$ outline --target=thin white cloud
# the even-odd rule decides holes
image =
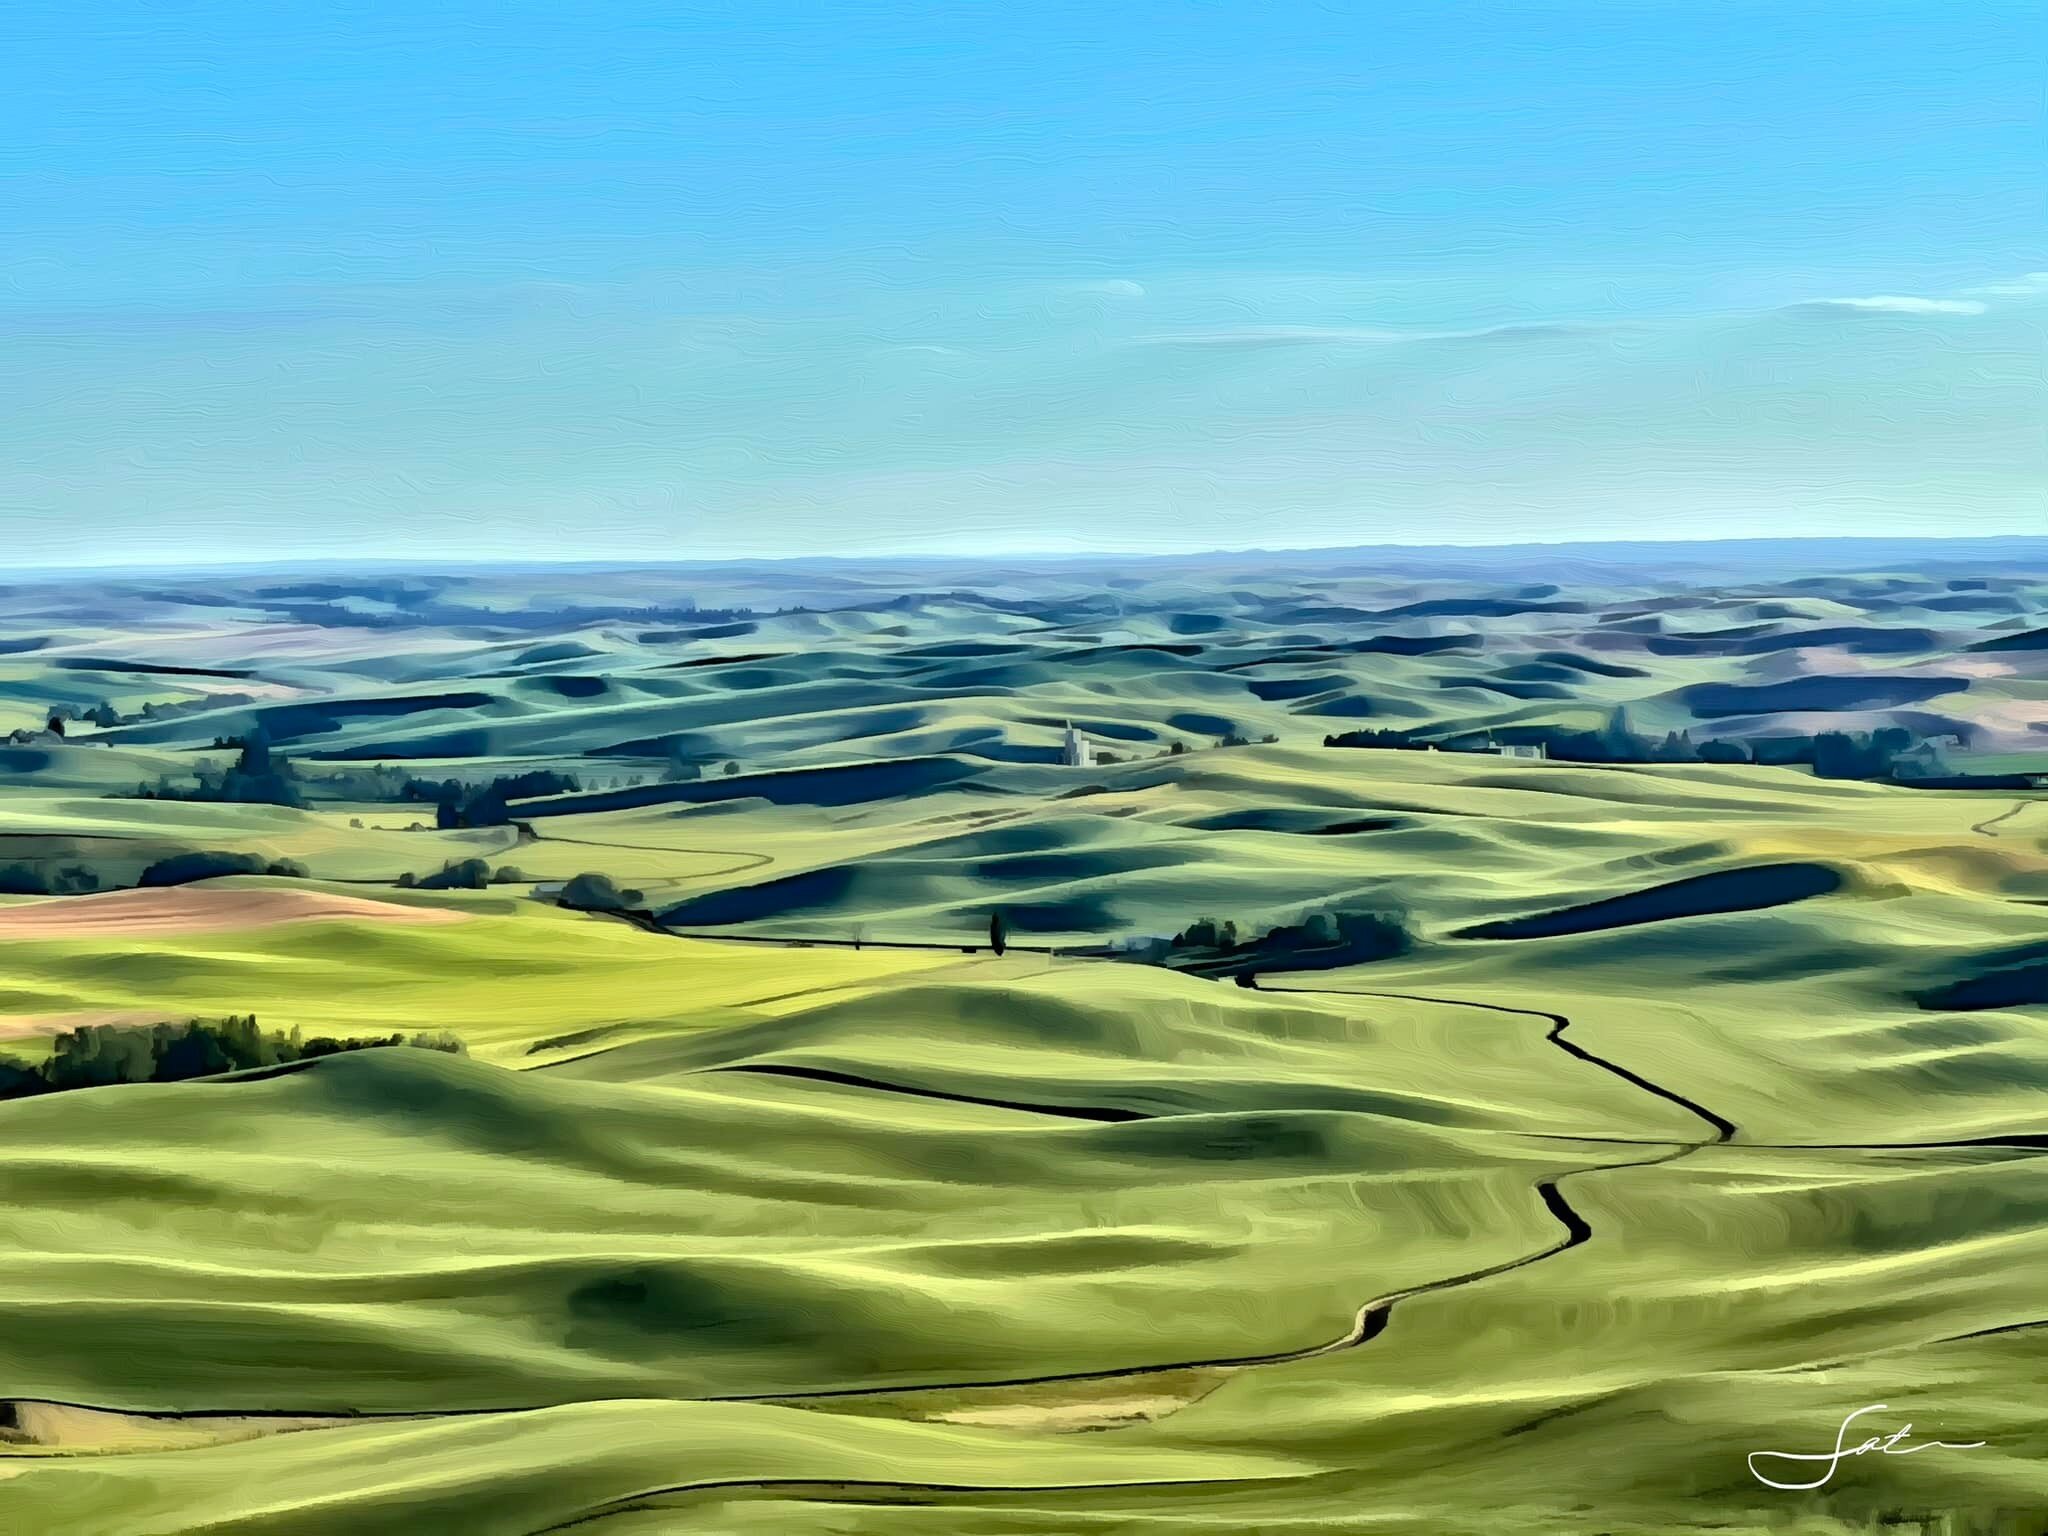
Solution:
[[[1407,339],[1442,341],[1477,341],[1531,339],[1536,340],[1578,338],[1647,328],[1647,321],[1535,321],[1509,323],[1473,329],[1411,334]]]
[[[1866,297],[1832,298],[1813,301],[1804,307],[1882,313],[1918,315],[1952,315],[1971,316],[1985,314],[1989,307],[1980,301],[1968,299],[1948,299],[1895,295],[1878,295]]]
[[[2048,271],[2026,273],[2014,280],[1973,286],[1963,291],[1968,293],[1999,297],[2029,297],[2048,292]]]

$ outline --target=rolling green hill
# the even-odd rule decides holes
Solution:
[[[307,1038],[455,1033],[467,1053],[372,1048],[192,1081],[101,1085],[0,1101],[0,1530],[87,1536],[742,1532],[989,1536],[1107,1533],[2038,1533],[2048,1522],[2041,1273],[2048,1262],[2048,796],[2024,784],[2044,676],[2021,645],[2048,599],[2042,574],[1936,569],[1779,578],[1599,568],[1561,582],[1286,565],[1249,556],[1210,569],[569,573],[545,601],[518,574],[9,589],[19,739],[0,768],[0,1053],[43,1062],[66,1032],[241,1014]],[[1999,780],[1825,777],[1804,764],[1529,761],[1451,748],[1537,724],[1611,732],[1616,708],[1643,734],[1976,729]],[[1824,1450],[1848,1413],[1862,1426],[1973,1447],[1855,1456],[1812,1492],[1759,1483],[1750,1452]],[[282,762],[298,805],[201,798],[256,730]],[[1404,934],[1378,958],[1265,936],[1370,912]],[[1426,726],[1443,751],[1322,745],[1359,724]],[[593,871],[639,893],[622,913],[562,907],[565,881]],[[1064,767],[1054,746],[1069,719],[1115,761]],[[118,721],[38,730],[47,708],[105,703]],[[481,788],[544,769],[546,790],[493,810]],[[271,872],[193,879],[195,854],[238,855]],[[430,888],[467,859],[496,884]]]

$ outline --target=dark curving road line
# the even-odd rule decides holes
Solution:
[[[1618,1163],[1598,1163],[1570,1169],[1536,1185],[1536,1192],[1546,1210],[1564,1229],[1561,1237],[1538,1251],[1415,1285],[1374,1298],[1358,1309],[1350,1327],[1335,1339],[1302,1348],[1230,1357],[1195,1359],[992,1380],[975,1380],[729,1395],[698,1400],[746,1402],[815,1401],[889,1397],[941,1391],[1009,1389],[1080,1382],[1101,1382],[1204,1369],[1241,1369],[1296,1362],[1333,1354],[1369,1343],[1385,1332],[1395,1307],[1403,1300],[1458,1288],[1524,1268],[1580,1246],[1592,1239],[1593,1228],[1562,1194],[1563,1182],[1585,1174],[1649,1167],[1675,1161],[1711,1143],[1680,1143],[1667,1146],[1659,1156]]]
[[[1991,830],[2002,823],[2017,817],[2033,802],[2026,800],[2019,800],[2004,812],[1972,825],[1970,830],[1981,835],[1994,838],[2001,835]]]
[[[1744,1151],[1939,1151],[1976,1149],[2036,1152],[2048,1151],[2048,1133],[2017,1132],[2003,1135],[1919,1142],[1873,1143],[1776,1143],[1745,1140],[1738,1145]],[[1653,1139],[1575,1135],[1562,1133],[1507,1132],[1531,1139],[1622,1146],[1666,1145]]]
[[[1673,1162],[1705,1147],[1730,1141],[1737,1126],[1694,1101],[1564,1038],[1571,1021],[1564,1014],[1452,998],[1356,989],[1281,987],[1272,991],[1366,997],[1460,1007],[1547,1021],[1546,1040],[1573,1056],[1692,1113],[1715,1132],[1709,1141],[1662,1143],[1658,1155],[1623,1162],[1584,1164],[1537,1183],[1535,1193],[1563,1235],[1535,1252],[1425,1282],[1373,1298],[1358,1309],[1349,1328],[1335,1339],[1297,1349],[988,1380],[933,1382],[721,1395],[697,1401],[796,1402],[890,1397],[929,1392],[1019,1388],[1079,1382],[1101,1382],[1201,1369],[1241,1369],[1301,1361],[1365,1345],[1384,1333],[1400,1301],[1470,1285],[1544,1261],[1589,1242],[1594,1228],[1563,1194],[1563,1185],[1572,1178],[1597,1172],[1644,1168]],[[745,1064],[712,1070],[745,1071],[1036,1112],[1092,1119],[1142,1117],[1126,1111],[1026,1105],[903,1087],[822,1069]],[[656,932],[667,932],[649,912],[607,913]]]
[[[772,1063],[745,1063],[704,1069],[709,1072],[742,1073],[798,1079],[900,1095],[1080,1120],[1118,1123],[1156,1118],[1143,1112],[1115,1107],[1057,1105],[1004,1100],[899,1084],[828,1069]]]
[[[1640,1089],[1680,1107],[1709,1125],[1714,1133],[1711,1144],[1726,1143],[1736,1135],[1738,1126],[1692,1099],[1647,1078],[1564,1037],[1572,1021],[1561,1013],[1460,999],[1385,991],[1300,987],[1259,988],[1263,991],[1366,997],[1459,1007],[1546,1020],[1550,1024],[1545,1039],[1571,1056],[1607,1072]]]
[[[1547,1213],[1564,1229],[1560,1238],[1536,1251],[1378,1296],[1359,1308],[1346,1332],[1331,1340],[1300,1348],[1238,1356],[1174,1361],[988,1380],[928,1382],[691,1397],[689,1401],[775,1403],[895,1397],[929,1392],[1019,1388],[1082,1382],[1102,1382],[1202,1369],[1242,1369],[1318,1358],[1370,1343],[1386,1330],[1396,1305],[1403,1300],[1461,1287],[1521,1269],[1585,1244],[1594,1235],[1590,1223],[1566,1200],[1561,1187],[1568,1180],[1585,1174],[1658,1166],[1689,1155],[1708,1143],[1667,1144],[1659,1155],[1620,1163],[1597,1163],[1569,1169],[1536,1185],[1536,1192]],[[102,1405],[61,1404],[170,1420],[218,1417],[267,1418],[331,1418],[358,1421],[409,1418],[468,1417],[535,1411],[549,1404],[398,1413],[366,1413],[350,1408],[272,1410],[237,1408],[189,1410],[107,1409]],[[20,1399],[56,1403],[48,1399]]]
[[[696,879],[715,878],[772,865],[776,861],[772,855],[733,849],[710,849],[604,841],[561,836],[528,829],[531,842],[602,848],[656,854],[678,854],[737,858],[743,861],[729,867],[678,876],[668,870],[655,874],[617,876],[623,879]]]
[[[1468,1008],[1547,1021],[1546,1040],[1573,1056],[1691,1113],[1712,1129],[1712,1138],[1691,1143],[1614,1142],[1660,1149],[1656,1155],[1623,1162],[1585,1164],[1536,1183],[1535,1192],[1562,1235],[1537,1251],[1378,1296],[1360,1307],[1344,1334],[1320,1344],[1290,1350],[988,1380],[932,1382],[714,1396],[694,1399],[715,1402],[804,1402],[905,1396],[929,1392],[1010,1389],[1083,1382],[1103,1382],[1203,1369],[1244,1369],[1311,1359],[1370,1344],[1387,1330],[1395,1307],[1404,1300],[1463,1287],[1534,1265],[1590,1242],[1595,1229],[1563,1192],[1569,1179],[1669,1164],[1735,1137],[1735,1124],[1692,1100],[1564,1038],[1570,1018],[1549,1011],[1426,995],[1352,989],[1281,987],[1268,990],[1366,997]],[[635,1509],[649,1500],[723,1489],[896,1489],[914,1493],[949,1494],[1082,1491],[1096,1487],[1181,1486],[1173,1483],[1093,1484],[1032,1489],[876,1480],[742,1479],[679,1484],[612,1499],[591,1511],[532,1533],[543,1536]],[[911,1088],[824,1069],[766,1064],[747,1064],[713,1069],[814,1080],[869,1089],[1087,1119],[1149,1118],[1130,1111],[1031,1105]],[[525,1411],[520,1409],[475,1409],[399,1415],[229,1409],[148,1414],[169,1420],[227,1414],[242,1417],[437,1417]],[[2024,1135],[1949,1143],[1903,1143],[1877,1147],[1815,1147],[1810,1150],[1907,1150],[1954,1146],[2048,1148],[2048,1136]],[[1991,1327],[1932,1342],[1943,1343],[2022,1332],[2046,1325],[2044,1320]]]
[[[1461,1007],[1548,1021],[1546,1040],[1575,1057],[1692,1113],[1714,1131],[1711,1140],[1662,1144],[1658,1155],[1617,1163],[1594,1163],[1570,1169],[1535,1185],[1536,1195],[1563,1233],[1554,1241],[1537,1251],[1376,1296],[1358,1309],[1348,1330],[1334,1339],[1308,1347],[1235,1356],[1190,1359],[1092,1370],[1044,1373],[996,1380],[952,1381],[720,1395],[697,1401],[798,1402],[890,1397],[930,1392],[1020,1388],[1079,1382],[1102,1382],[1202,1369],[1242,1369],[1307,1360],[1369,1344],[1384,1333],[1399,1302],[1470,1285],[1539,1263],[1588,1243],[1594,1234],[1591,1224],[1562,1192],[1567,1180],[1592,1173],[1652,1167],[1676,1161],[1707,1146],[1728,1142],[1736,1133],[1736,1125],[1693,1101],[1562,1037],[1571,1023],[1567,1016],[1547,1011],[1424,995],[1331,988],[1273,988],[1277,991],[1367,997]],[[979,1103],[996,1102],[905,1088],[823,1070],[761,1064],[712,1070],[749,1071]],[[640,1499],[719,1486],[762,1486],[757,1481],[682,1486],[632,1496]],[[651,914],[614,914],[660,931]],[[998,1107],[1047,1111],[1047,1107],[1003,1104]],[[1085,1118],[1103,1118],[1104,1111],[1081,1112]],[[575,1525],[597,1517],[592,1513],[569,1523]]]
[[[1375,998],[1469,1008],[1548,1021],[1547,1042],[1695,1115],[1715,1131],[1711,1140],[1678,1143],[1556,1136],[1548,1138],[1660,1148],[1656,1156],[1615,1163],[1594,1163],[1570,1169],[1535,1185],[1535,1193],[1563,1235],[1537,1251],[1379,1296],[1360,1307],[1346,1333],[1324,1343],[1291,1350],[989,1380],[916,1383],[700,1397],[692,1400],[716,1402],[799,1402],[904,1396],[928,1392],[1009,1389],[1082,1382],[1102,1382],[1202,1369],[1243,1369],[1307,1360],[1365,1345],[1383,1335],[1400,1301],[1466,1286],[1534,1265],[1590,1242],[1595,1230],[1563,1193],[1566,1181],[1593,1173],[1639,1169],[1673,1163],[1705,1148],[1729,1142],[1737,1132],[1735,1124],[1691,1100],[1562,1037],[1571,1020],[1548,1011],[1435,996],[1354,989],[1280,987],[1261,990]],[[913,1088],[822,1069],[772,1064],[743,1064],[707,1070],[772,1075],[1021,1111],[1093,1120],[1153,1119],[1132,1110],[1036,1105]],[[933,1492],[1030,1491],[889,1482],[863,1483],[805,1480],[740,1480],[680,1485],[634,1495],[533,1535],[571,1528],[607,1513],[624,1513],[630,1501],[718,1488],[775,1487],[884,1487]],[[526,1408],[439,1410],[421,1414],[365,1415],[353,1410],[253,1410],[244,1408],[195,1411],[128,1410],[155,1418],[243,1417],[424,1418],[532,1411]],[[1954,1142],[1794,1146],[1783,1150],[1929,1150],[1966,1147],[2048,1149],[2048,1135],[2025,1134]],[[1992,1327],[1931,1342],[1946,1343],[2030,1330],[2048,1323],[2044,1320]]]
[[[1243,1356],[1191,1360],[985,1381],[966,1381],[737,1395],[715,1401],[801,1401],[896,1396],[922,1392],[1031,1387],[1073,1382],[1118,1380],[1195,1369],[1241,1369],[1310,1359],[1367,1344],[1385,1332],[1395,1306],[1403,1300],[1469,1285],[1549,1259],[1586,1243],[1594,1235],[1590,1222],[1567,1200],[1562,1188],[1567,1180],[1586,1174],[1649,1167],[1673,1162],[1705,1147],[1729,1142],[1737,1132],[1736,1125],[1688,1098],[1563,1038],[1570,1018],[1553,1012],[1432,996],[1332,988],[1272,988],[1276,991],[1371,997],[1469,1008],[1548,1021],[1546,1040],[1571,1055],[1692,1113],[1714,1131],[1710,1140],[1661,1144],[1659,1155],[1618,1163],[1597,1163],[1570,1169],[1535,1186],[1537,1195],[1564,1235],[1541,1250],[1376,1297],[1358,1309],[1350,1329],[1335,1339],[1305,1348]]]
[[[1574,1168],[1536,1185],[1537,1196],[1564,1233],[1557,1241],[1536,1252],[1411,1287],[1373,1299],[1359,1309],[1350,1328],[1337,1338],[1308,1348],[1246,1356],[1189,1360],[1080,1372],[1067,1372],[1001,1380],[851,1388],[750,1395],[729,1400],[760,1401],[818,1400],[903,1395],[917,1392],[1025,1387],[1083,1381],[1105,1381],[1196,1369],[1236,1369],[1306,1360],[1369,1343],[1385,1331],[1395,1306],[1402,1300],[1469,1285],[1543,1261],[1587,1243],[1594,1233],[1590,1223],[1563,1194],[1565,1181],[1585,1174],[1650,1167],[1673,1162],[1705,1147],[1730,1142],[1737,1132],[1737,1125],[1694,1101],[1563,1037],[1571,1019],[1559,1013],[1433,996],[1351,989],[1283,987],[1271,991],[1370,997],[1468,1008],[1547,1021],[1546,1040],[1572,1056],[1692,1113],[1713,1131],[1710,1140],[1662,1144],[1659,1155],[1620,1163],[1597,1163]]]

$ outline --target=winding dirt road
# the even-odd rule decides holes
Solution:
[[[1384,991],[1298,987],[1260,987],[1261,991],[1364,997],[1449,1006],[1527,1017],[1548,1022],[1545,1040],[1579,1060],[1604,1070],[1641,1090],[1656,1095],[1698,1117],[1712,1129],[1715,1135],[1704,1145],[1730,1141],[1738,1131],[1735,1124],[1698,1103],[1564,1037],[1572,1022],[1567,1016],[1545,1010],[1521,1008],[1462,999]]]
[[[613,1498],[579,1515],[535,1530],[529,1536],[549,1536],[621,1515],[652,1511],[661,1507],[654,1501],[697,1493],[755,1491],[823,1495],[839,1493],[895,1491],[910,1495],[1047,1494],[1210,1488],[1241,1488],[1290,1481],[1294,1478],[1217,1478],[1115,1481],[1068,1484],[935,1483],[909,1480],[851,1479],[752,1478],[695,1481],[659,1487]]]
[[[1591,1065],[1683,1109],[1700,1119],[1713,1134],[1696,1142],[1646,1143],[1661,1148],[1657,1155],[1627,1161],[1591,1163],[1537,1183],[1535,1193],[1563,1231],[1561,1237],[1538,1251],[1374,1297],[1358,1309],[1349,1328],[1335,1339],[1303,1348],[1242,1356],[1186,1360],[1089,1371],[1055,1373],[990,1381],[966,1381],[744,1395],[719,1400],[748,1401],[801,1401],[908,1395],[923,1392],[1021,1388],[1077,1382],[1102,1382],[1202,1369],[1242,1369],[1293,1362],[1323,1356],[1369,1343],[1386,1330],[1396,1305],[1405,1300],[1461,1287],[1527,1267],[1580,1246],[1592,1238],[1593,1226],[1562,1192],[1566,1181],[1593,1173],[1649,1167],[1674,1162],[1705,1147],[1728,1142],[1738,1133],[1736,1124],[1690,1099],[1563,1037],[1572,1022],[1563,1014],[1434,996],[1334,988],[1280,987],[1261,990],[1375,998],[1473,1009],[1540,1020],[1549,1025],[1544,1039],[1580,1062]],[[810,1075],[799,1069],[783,1069],[786,1075]],[[884,1084],[874,1085],[892,1091],[911,1091]]]
[[[1997,837],[2002,835],[1990,829],[2016,818],[2032,804],[2036,802],[2029,800],[2019,800],[2004,812],[1972,825],[1970,831],[1988,837]]]

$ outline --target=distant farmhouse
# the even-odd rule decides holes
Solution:
[[[1065,766],[1086,768],[1095,766],[1093,745],[1068,722],[1063,736],[1061,761]]]
[[[1967,746],[1958,735],[1944,734],[1923,739],[1895,756],[1891,770],[1894,776],[1905,778],[1937,778],[1955,776],[1960,771],[1953,761],[1955,756],[1967,753]]]
[[[1544,743],[1526,744],[1497,744],[1489,740],[1481,750],[1504,758],[1535,761],[1546,761],[1548,756],[1547,747]]]

